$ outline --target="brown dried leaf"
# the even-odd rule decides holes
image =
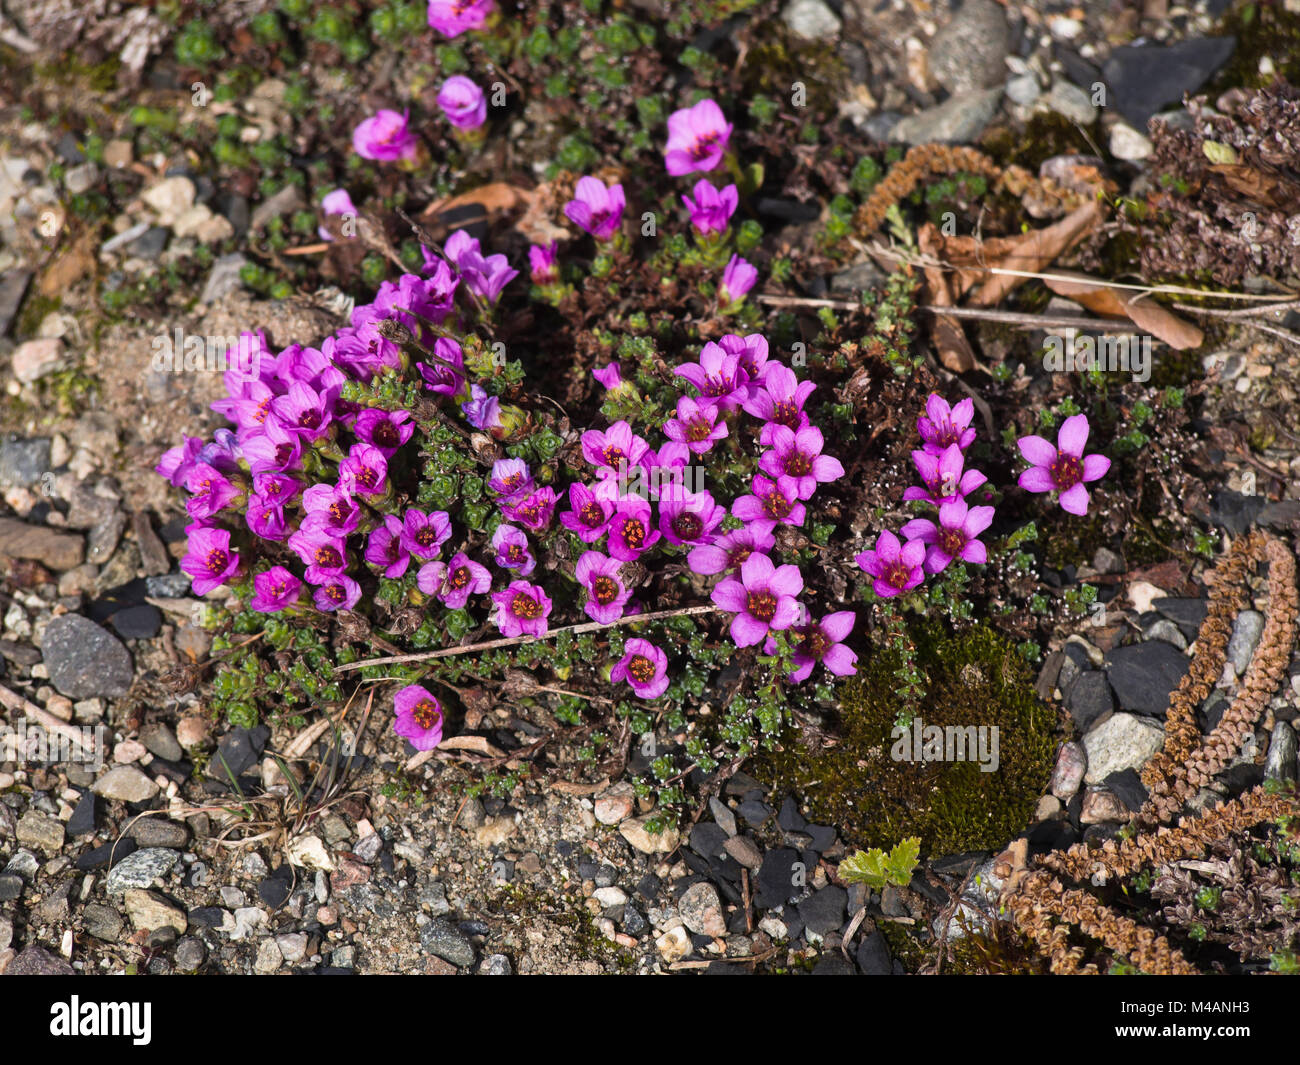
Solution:
[[[486,738],[477,736],[458,736],[443,739],[438,746],[438,750],[465,750],[491,757],[504,757],[504,753],[489,742]]]
[[[1106,316],[1129,319],[1141,329],[1157,337],[1177,350],[1198,348],[1203,342],[1204,336],[1199,328],[1152,301],[1130,291],[1109,287],[1106,282],[1092,279],[1080,274],[1067,274],[1065,280],[1059,277],[1046,280],[1045,284],[1054,292],[1074,300],[1095,313]]]
[[[933,316],[931,337],[943,366],[954,373],[964,373],[974,368],[976,362],[973,351],[959,322],[950,317]],[[926,266],[924,270],[929,305],[939,307],[954,305],[947,272],[937,267]],[[918,232],[918,247],[927,258],[942,258],[944,254],[942,233],[931,223],[925,223]]]

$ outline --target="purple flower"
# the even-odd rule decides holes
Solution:
[[[248,528],[260,538],[275,541],[282,541],[289,535],[290,527],[289,521],[281,503],[261,494],[253,494],[248,498],[245,519]]]
[[[527,536],[517,528],[503,522],[496,528],[491,543],[496,552],[494,562],[499,567],[518,570],[521,576],[527,576],[535,569],[536,561],[530,550]]]
[[[835,676],[855,675],[857,655],[843,644],[852,630],[857,616],[851,610],[826,615],[821,621],[797,626],[793,629],[800,641],[794,646],[792,658],[797,668],[787,676],[792,683],[799,683],[810,675],[818,660]]]
[[[918,418],[917,427],[923,441],[923,449],[933,454],[940,454],[954,443],[964,450],[971,445],[976,435],[976,429],[971,424],[974,412],[973,399],[967,398],[952,406],[935,392],[927,398],[926,413]]]
[[[1079,414],[1067,418],[1060,427],[1056,447],[1040,436],[1030,435],[1019,439],[1017,443],[1022,455],[1032,466],[1020,474],[1018,481],[1021,488],[1033,493],[1054,491],[1059,493],[1059,503],[1066,512],[1076,515],[1086,514],[1090,500],[1089,494],[1083,483],[1100,479],[1110,469],[1111,461],[1101,454],[1082,455],[1090,430],[1086,415]]]
[[[414,431],[414,423],[410,421],[411,415],[406,411],[391,412],[377,409],[367,409],[358,414],[352,430],[360,440],[375,447],[387,458],[391,458],[403,444],[409,440]]]
[[[346,537],[356,530],[361,520],[361,511],[349,492],[341,487],[318,484],[307,489],[303,495],[303,506],[306,513],[303,523],[304,528],[318,528],[331,537]]]
[[[598,551],[587,551],[580,558],[575,569],[575,580],[587,590],[588,598],[582,609],[597,623],[610,623],[622,617],[624,608],[631,594],[620,577],[621,564]]]
[[[316,608],[323,612],[330,612],[342,609],[349,610],[354,606],[361,596],[361,589],[358,583],[340,572],[327,578],[315,590],[313,597]]]
[[[452,609],[461,609],[465,607],[471,594],[481,594],[489,590],[491,585],[491,575],[488,569],[461,552],[453,556],[449,563],[431,562],[422,567],[417,575],[417,586],[428,595],[437,595],[446,606]]]
[[[214,516],[239,498],[240,492],[226,477],[213,467],[205,463],[197,462],[186,472],[185,487],[193,496],[186,503],[187,512],[193,517],[202,519]]]
[[[621,379],[619,363],[614,362],[603,368],[593,369],[592,375],[608,392],[617,392],[629,386]]]
[[[664,651],[649,641],[641,638],[633,638],[626,641],[624,648],[624,658],[611,670],[610,681],[616,683],[626,680],[640,698],[651,699],[659,697],[667,689],[669,682],[667,674],[667,657]]]
[[[253,490],[267,501],[279,506],[286,505],[296,498],[302,490],[302,483],[297,479],[281,473],[268,471],[253,474]]]
[[[694,186],[694,200],[683,194],[682,199],[689,211],[691,224],[700,234],[720,233],[726,229],[730,218],[738,206],[738,190],[736,185],[732,184],[719,191],[708,180],[702,179]]]
[[[760,444],[771,446],[777,425],[782,425],[796,432],[809,424],[809,418],[803,408],[808,398],[817,386],[811,381],[800,382],[792,370],[778,363],[771,363],[766,368],[762,387],[751,391],[743,403],[745,411],[765,422],[760,432]]]
[[[609,480],[601,483],[595,491],[577,481],[569,485],[568,496],[570,509],[560,514],[560,522],[563,527],[578,535],[584,543],[593,543],[603,535],[614,512],[614,505],[607,491],[603,495],[600,488],[613,483]]]
[[[670,498],[662,499],[659,506],[659,528],[670,543],[694,546],[711,540],[713,532],[721,523],[726,514],[725,508],[716,504],[712,495],[708,491],[692,492],[672,492]]]
[[[452,260],[468,288],[477,296],[490,304],[495,303],[506,284],[519,274],[511,268],[506,257],[500,254],[495,254],[486,258],[482,255],[478,241],[463,230],[458,230],[449,237],[445,245],[446,254]]]
[[[715,442],[727,436],[729,432],[726,422],[718,419],[718,406],[711,404],[702,405],[689,396],[680,396],[677,403],[676,416],[664,424],[664,433],[672,440],[684,443],[693,453],[702,454],[710,450]]]
[[[542,636],[547,631],[552,602],[541,587],[517,579],[505,590],[495,593],[491,597],[495,605],[494,616],[499,629],[504,637],[511,638],[523,635]]]
[[[363,121],[355,128],[352,139],[354,150],[364,158],[381,161],[410,160],[415,158],[417,151],[416,136],[408,130],[409,111],[400,113],[382,108],[376,115]]]
[[[587,462],[596,468],[598,475],[603,477],[619,473],[634,466],[644,466],[651,449],[644,439],[634,434],[626,421],[615,422],[607,431],[593,430],[585,431],[581,437],[582,453]]]
[[[332,392],[320,393],[303,382],[295,381],[289,384],[288,393],[272,400],[271,411],[287,431],[300,436],[306,441],[315,441],[326,435],[329,431],[333,416],[331,412],[337,393]]]
[[[742,301],[758,280],[758,272],[748,261],[734,254],[726,267],[718,292],[719,305],[723,308],[728,308]]]
[[[795,432],[784,425],[774,425],[772,437],[772,448],[761,456],[759,468],[785,488],[792,489],[797,499],[808,499],[814,494],[817,484],[834,481],[845,475],[843,466],[837,459],[822,454],[824,439],[820,430],[810,425]]]
[[[346,545],[344,538],[333,536],[319,527],[311,527],[304,524],[288,539],[287,544],[307,566],[305,573],[306,580],[312,584],[322,584],[333,577],[343,573],[347,566]]]
[[[803,610],[796,598],[803,589],[803,579],[795,565],[775,566],[766,554],[753,553],[741,565],[739,578],[728,577],[718,583],[712,593],[712,601],[721,608],[736,613],[729,628],[736,647],[747,647],[759,643],[772,631],[790,628],[800,619]]]
[[[471,79],[463,75],[453,75],[444,82],[437,96],[437,103],[447,117],[452,126],[459,130],[472,129],[482,126],[486,119],[487,105],[484,93]]]
[[[230,548],[230,533],[226,530],[211,528],[198,528],[189,533],[187,545],[187,552],[179,567],[192,578],[192,590],[195,595],[202,596],[224,583],[236,574],[240,565],[239,555]]]
[[[759,474],[754,476],[752,483],[752,494],[739,497],[732,505],[732,514],[744,522],[763,520],[795,526],[802,526],[807,512],[804,504],[798,501],[793,482],[787,478],[784,484]]]
[[[184,437],[184,443],[165,452],[160,458],[155,468],[156,473],[168,479],[173,487],[182,487],[203,446],[203,441],[197,437]]]
[[[742,337],[734,334],[723,335],[717,343],[727,352],[737,356],[740,368],[747,374],[749,395],[753,395],[760,390],[768,370],[769,344],[765,337],[755,332]]]
[[[371,531],[364,554],[365,561],[380,568],[385,578],[396,579],[404,575],[410,563],[410,552],[404,545],[404,530],[403,523],[393,515],[385,515],[382,524]]]
[[[747,385],[750,378],[740,364],[740,357],[738,353],[728,351],[718,344],[710,341],[703,346],[698,363],[687,363],[674,370],[675,375],[683,377],[699,391],[701,402],[709,404],[716,404],[726,411],[735,409],[748,395]]]
[[[470,425],[476,429],[489,431],[504,428],[500,413],[500,397],[488,394],[480,385],[471,384],[471,398],[461,404],[461,409]]]
[[[913,450],[912,457],[924,487],[910,486],[905,490],[903,497],[904,501],[927,501],[938,506],[955,498],[964,497],[986,482],[987,478],[980,472],[975,470],[964,471],[964,456],[959,444],[952,444],[937,455],[921,450]]]
[[[878,537],[875,549],[862,552],[854,557],[860,568],[875,578],[873,586],[876,594],[884,598],[894,597],[919,585],[924,578],[922,565],[926,554],[925,544],[918,540],[909,540],[906,545],[901,545],[897,537],[888,530],[882,530]]]
[[[464,382],[463,376],[451,367],[463,368],[464,363],[463,350],[457,342],[449,338],[441,337],[434,343],[434,354],[442,361],[431,365],[417,362],[417,368],[429,391],[447,395],[454,395],[459,392]]]
[[[521,498],[531,491],[534,482],[527,464],[522,459],[498,459],[493,464],[491,477],[487,483],[488,488],[506,501]]]
[[[442,740],[443,712],[438,699],[420,685],[410,685],[397,692],[394,697],[395,718],[393,728],[395,734],[406,738],[417,751],[424,751],[436,748]]]
[[[346,189],[340,188],[332,191],[323,198],[321,205],[325,216],[342,215],[357,218],[358,212]],[[325,226],[318,226],[318,234],[322,240],[331,241],[335,238]]]
[[[750,555],[756,553],[762,554],[771,550],[775,543],[773,532],[775,525],[773,521],[759,520],[747,523],[744,527],[724,533],[711,544],[696,546],[688,553],[688,563],[692,572],[703,575],[710,575],[739,569]]]
[[[411,507],[404,513],[401,534],[401,543],[403,548],[420,559],[432,559],[437,557],[441,547],[452,534],[448,515],[442,511],[435,511],[427,513]]]
[[[396,343],[379,334],[377,316],[374,320],[359,319],[360,325],[341,327],[333,336],[325,338],[321,350],[325,356],[355,377],[367,381],[386,368],[401,369],[401,352]]]
[[[383,495],[387,487],[387,460],[379,449],[370,444],[358,443],[353,445],[348,454],[339,465],[340,486],[351,493],[365,495]]]
[[[429,0],[427,15],[429,26],[450,39],[467,31],[482,29],[488,18],[495,10],[494,0]]]
[[[609,524],[609,554],[620,561],[634,561],[661,538],[661,533],[651,527],[651,512],[649,503],[636,496],[628,496],[619,501]]]
[[[292,606],[298,601],[302,587],[302,581],[283,566],[276,566],[255,576],[253,582],[254,594],[248,605],[255,612],[275,613]]]
[[[711,171],[720,163],[726,150],[733,127],[727,123],[719,105],[711,99],[704,99],[692,107],[675,111],[668,119],[669,136],[665,151],[665,166],[671,175],[677,176],[696,171]]]
[[[545,246],[531,245],[529,249],[530,278],[533,283],[543,287],[556,284],[560,279],[557,254],[558,247],[557,242],[553,241]]]
[[[564,214],[568,219],[598,240],[605,241],[611,239],[620,226],[626,202],[621,184],[614,184],[608,188],[596,177],[584,176],[575,185],[575,198],[564,205]]]
[[[982,564],[987,561],[986,547],[977,537],[989,527],[993,519],[995,509],[991,506],[969,507],[964,499],[958,498],[940,505],[937,524],[929,519],[919,518],[907,522],[900,531],[905,538],[918,540],[927,545],[925,567],[926,573],[935,574],[943,571],[954,559],[959,558],[966,562]]]
[[[522,499],[501,501],[502,511],[507,520],[518,522],[534,533],[542,532],[550,523],[557,500],[556,493],[549,485],[534,490]]]
[[[302,469],[302,439],[282,428],[276,419],[269,419],[260,432],[247,434],[241,437],[241,449],[253,473],[264,472],[283,472]]]

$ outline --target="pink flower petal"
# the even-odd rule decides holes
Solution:
[[[1060,494],[1059,501],[1063,509],[1069,513],[1076,515],[1086,515],[1090,498],[1087,490],[1081,482]]]
[[[1039,436],[1031,435],[1018,439],[1017,445],[1023,457],[1034,466],[1049,466],[1057,458],[1057,449],[1050,442]]]
[[[1098,454],[1084,456],[1083,463],[1083,480],[1087,482],[1095,481],[1105,475],[1111,465],[1111,460],[1105,456]]]
[[[1058,449],[1063,453],[1077,457],[1081,457],[1089,435],[1089,425],[1086,415],[1079,414],[1067,418],[1062,424],[1058,433]]]

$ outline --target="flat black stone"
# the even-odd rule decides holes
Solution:
[[[23,880],[16,875],[0,874],[0,901],[9,901],[20,897],[23,889]]]
[[[122,639],[152,639],[159,633],[162,621],[162,614],[154,605],[146,603],[117,611],[108,618],[109,623]]]
[[[1174,622],[1184,636],[1192,640],[1196,637],[1207,613],[1208,601],[1199,597],[1167,597],[1153,600],[1152,605],[1162,616]]]
[[[1228,699],[1220,694],[1207,700],[1205,705],[1198,707],[1197,718],[1203,734],[1208,734],[1214,730],[1230,705]]]
[[[83,853],[75,861],[75,867],[82,871],[106,867],[110,867],[136,851],[137,845],[133,837],[127,836],[118,840],[106,843]]]
[[[1078,840],[1079,834],[1075,826],[1065,819],[1037,822],[1029,828],[1025,835],[1033,853],[1041,853],[1070,846]]]
[[[707,859],[716,857],[722,852],[723,845],[728,837],[724,829],[715,823],[700,821],[691,829],[689,844],[692,850]]]
[[[237,777],[257,763],[270,736],[270,728],[260,725],[252,729],[235,728],[222,737],[218,745],[218,751],[210,761],[207,772],[214,780],[228,781],[227,771]]]
[[[1126,45],[1114,48],[1101,69],[1114,97],[1110,102],[1136,129],[1145,130],[1148,119],[1168,106],[1181,104],[1184,93],[1193,93],[1226,62],[1235,49],[1236,38],[1230,37],[1186,39],[1169,45]]]
[[[1256,520],[1262,525],[1267,525],[1281,531],[1290,531],[1295,524],[1300,522],[1300,500],[1291,499],[1267,504],[1260,512]]]
[[[1135,813],[1142,808],[1148,796],[1148,792],[1135,769],[1131,768],[1111,773],[1104,779],[1103,784],[1122,801],[1129,810]]]
[[[1160,640],[1152,640],[1116,648],[1107,655],[1105,661],[1107,676],[1122,709],[1159,718],[1165,717],[1171,693],[1190,668],[1190,659],[1172,645]]]
[[[684,850],[681,853],[684,863],[694,872],[699,874],[703,877],[707,877],[711,872],[711,866],[709,860],[699,855],[692,850]]]
[[[636,893],[646,900],[651,901],[656,898],[662,887],[662,882],[660,878],[652,873],[647,873],[636,885]]]
[[[810,848],[820,854],[829,849],[834,843],[837,837],[837,830],[832,826],[824,826],[808,824],[804,829],[811,837]]]
[[[96,827],[96,797],[92,791],[88,790],[83,793],[65,827],[68,835],[76,837],[93,833]]]
[[[882,934],[877,929],[860,941],[856,955],[858,968],[864,975],[892,975],[892,964],[889,948]]]
[[[847,893],[844,889],[836,885],[827,885],[798,904],[798,911],[806,927],[822,935],[838,930],[844,924],[846,911]]]
[[[1266,504],[1262,497],[1249,496],[1223,489],[1216,493],[1212,498],[1208,517],[1210,524],[1222,527],[1234,535],[1243,535],[1257,519]]]
[[[822,957],[813,968],[811,975],[856,975],[856,970],[852,962],[837,951]]]
[[[807,822],[799,811],[797,803],[792,796],[787,796],[781,806],[778,816],[778,825],[786,832],[797,832],[806,830]]]
[[[1066,701],[1066,705],[1074,722],[1081,733],[1087,732],[1098,719],[1114,710],[1114,699],[1105,673],[1094,669],[1080,674],[1071,685]]]
[[[1215,778],[1228,788],[1230,794],[1236,794],[1250,789],[1262,783],[1264,778],[1264,766],[1247,763],[1241,763],[1228,767]]]
[[[794,864],[800,860],[799,852],[789,848],[780,848],[767,852],[757,874],[757,889],[755,903],[759,908],[770,909],[783,904],[798,891],[792,882]]]
[[[736,813],[752,827],[759,827],[771,817],[773,812],[772,808],[764,803],[751,800],[746,800],[739,805]]]
[[[270,876],[262,880],[258,885],[257,891],[259,899],[268,906],[274,909],[283,905],[288,899],[292,890],[292,872],[287,866],[283,866]]]
[[[223,922],[225,911],[220,907],[211,906],[192,909],[188,911],[188,918],[189,924],[198,926],[215,928],[220,927]]]

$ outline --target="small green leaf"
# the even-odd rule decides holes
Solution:
[[[1238,156],[1234,149],[1227,145],[1211,141],[1203,141],[1202,146],[1205,156],[1213,163],[1223,165],[1232,165],[1238,162]]]

